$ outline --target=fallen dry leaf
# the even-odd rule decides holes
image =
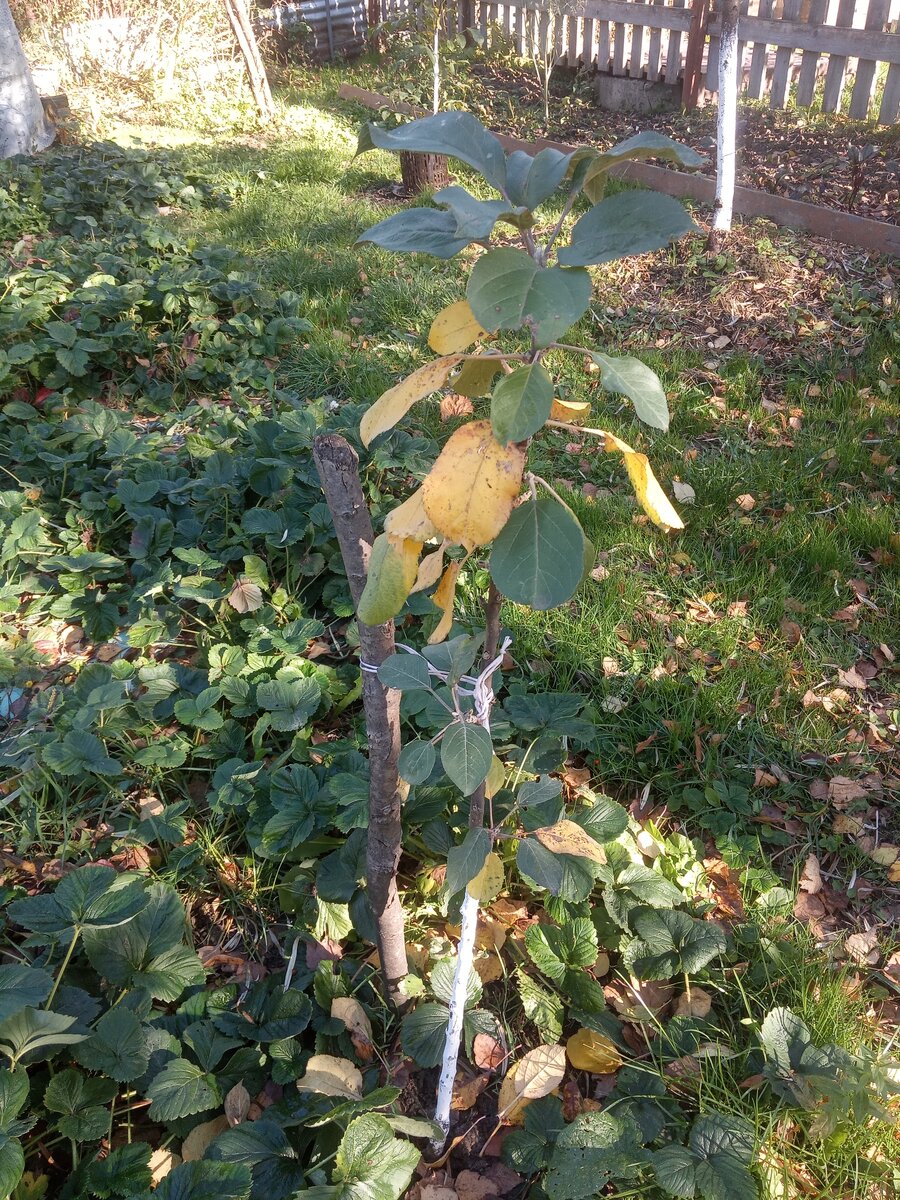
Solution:
[[[419,1200],[458,1200],[457,1192],[451,1187],[429,1183],[421,1185],[418,1192]]]
[[[181,1157],[168,1149],[157,1149],[152,1152],[148,1164],[151,1174],[152,1183],[157,1184],[177,1166],[183,1161]]]
[[[476,1104],[478,1099],[490,1082],[490,1075],[486,1073],[472,1076],[460,1071],[457,1075],[454,1083],[451,1101],[451,1108],[455,1111],[468,1111]]]
[[[470,415],[474,412],[474,407],[471,399],[465,396],[457,394],[449,394],[442,397],[440,404],[440,417],[443,423],[455,417]]]
[[[330,1055],[314,1055],[308,1060],[306,1072],[297,1082],[298,1089],[302,1091],[310,1091],[329,1096],[334,1096],[349,1099],[362,1099],[362,1074],[350,1060]]]
[[[850,935],[845,941],[845,948],[849,956],[860,965],[876,966],[880,958],[880,952],[878,946],[878,937],[875,929]]]
[[[492,1179],[470,1170],[462,1170],[455,1179],[455,1189],[460,1200],[488,1200],[499,1195],[499,1187]]]
[[[182,1144],[181,1158],[186,1162],[196,1161],[200,1160],[211,1143],[218,1135],[229,1127],[228,1118],[224,1115],[220,1115],[209,1121],[194,1127],[189,1133]]]
[[[237,612],[243,614],[253,612],[262,606],[263,600],[261,588],[246,576],[242,576],[236,580],[225,600]]]
[[[242,1082],[237,1082],[226,1095],[224,1102],[224,1112],[230,1126],[235,1126],[246,1120],[249,1111],[251,1099],[249,1093]]]
[[[677,500],[686,505],[690,505],[694,503],[696,499],[696,492],[692,486],[679,480],[672,481],[672,490],[674,495]]]
[[[752,511],[756,506],[756,500],[751,494],[742,494],[735,498],[735,503],[737,507],[746,512]]]
[[[616,1071],[622,1064],[621,1054],[610,1038],[585,1028],[581,1028],[566,1041],[566,1055],[571,1063],[576,1069],[598,1074],[609,1074]]]
[[[846,670],[839,670],[837,676],[838,681],[842,686],[862,690],[866,689],[868,685],[868,681],[859,671],[855,665]]]
[[[823,883],[819,861],[817,856],[810,854],[806,859],[799,883],[800,890],[814,896],[822,890]]]
[[[565,1048],[561,1045],[539,1047],[528,1052],[510,1068],[503,1081],[498,1100],[498,1118],[509,1124],[521,1124],[525,1108],[530,1101],[548,1095],[558,1087],[564,1076],[566,1063]]]
[[[704,990],[698,987],[692,987],[690,993],[684,992],[677,998],[675,1008],[675,1015],[679,1017],[685,1017],[704,1018],[709,1015],[712,1008],[712,997]]]
[[[499,1069],[504,1063],[506,1056],[503,1046],[495,1037],[485,1033],[478,1033],[473,1040],[473,1061],[478,1068],[484,1071],[491,1071]]]
[[[336,997],[332,1000],[331,1016],[343,1022],[350,1035],[354,1048],[361,1059],[365,1062],[370,1061],[374,1054],[373,1033],[371,1022],[363,1006],[357,999],[350,997]]]
[[[779,624],[780,631],[784,640],[789,647],[795,647],[802,641],[803,635],[801,627],[795,622],[783,617]]]

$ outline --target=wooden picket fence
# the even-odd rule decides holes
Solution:
[[[741,91],[750,98],[768,98],[773,108],[785,108],[790,100],[799,107],[808,107],[819,98],[824,112],[841,113],[849,90],[848,116],[857,119],[876,117],[883,125],[900,121],[900,0],[744,0],[739,31],[743,66]],[[530,0],[525,5],[459,0],[457,28],[480,27],[489,41],[496,37],[526,56],[533,41],[541,51],[550,47],[560,64],[593,66],[600,71],[649,82],[682,83],[689,104],[703,83],[710,90],[716,90],[719,21],[708,0]],[[415,8],[415,0],[382,0],[388,12]],[[562,16],[551,14],[563,7]]]

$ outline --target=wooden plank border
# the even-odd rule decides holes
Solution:
[[[867,251],[900,257],[900,226],[862,217],[753,189],[739,187],[735,189],[734,213],[741,216],[766,218],[782,226],[803,231],[810,235],[845,244]],[[619,177],[669,195],[691,199],[711,207],[715,196],[715,180],[707,176],[630,161],[612,170]],[[388,107],[414,115],[426,115],[410,106],[398,104],[381,95],[344,83],[339,90],[339,98],[356,102],[368,108],[378,110]],[[496,134],[506,150],[523,150],[533,154],[549,146],[567,153],[578,147],[547,140],[531,142],[501,134]]]

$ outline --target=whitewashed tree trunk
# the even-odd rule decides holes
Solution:
[[[10,9],[9,0],[0,0],[0,158],[7,158],[17,154],[28,154],[42,150],[51,144],[56,133],[46,118]]]
[[[736,176],[736,142],[739,59],[738,27],[739,17],[739,0],[723,0],[720,8],[721,18],[721,30],[718,75],[717,171],[713,231],[721,233],[730,231],[732,222],[734,193]]]

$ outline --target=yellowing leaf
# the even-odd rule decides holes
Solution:
[[[310,1091],[329,1096],[340,1097],[347,1099],[362,1099],[362,1074],[350,1060],[329,1055],[314,1055],[309,1059],[305,1075],[296,1082],[300,1091]]]
[[[529,1052],[517,1063],[511,1067],[503,1081],[498,1100],[498,1117],[510,1124],[521,1124],[524,1109],[530,1101],[551,1094],[560,1084],[564,1077],[566,1061],[565,1048],[561,1045],[541,1046]]]
[[[360,436],[364,445],[368,446],[376,436],[394,427],[416,402],[443,387],[455,365],[461,361],[460,355],[438,358],[418,369],[398,384],[384,393],[365,413],[360,424]]]
[[[533,834],[545,848],[557,854],[569,854],[590,859],[601,864],[606,863],[606,855],[601,845],[580,826],[571,820],[564,819],[554,825],[537,829]]]
[[[462,565],[461,561],[454,561],[449,563],[445,572],[432,598],[434,605],[443,610],[443,614],[437,626],[428,639],[428,644],[438,644],[446,638],[452,625],[456,583]]]
[[[423,543],[436,535],[436,531],[425,511],[422,491],[420,487],[397,507],[387,514],[384,521],[384,532],[392,536],[412,539]]]
[[[426,513],[443,536],[469,550],[492,541],[505,525],[520,489],[525,457],[524,452],[513,443],[503,448],[495,438],[489,421],[473,421],[463,426],[452,434],[422,486]]]
[[[616,1046],[608,1037],[588,1029],[581,1028],[566,1042],[566,1053],[572,1065],[577,1069],[599,1074],[609,1074],[617,1070],[622,1064],[622,1058]]]
[[[475,398],[485,396],[490,393],[493,380],[502,367],[502,361],[499,355],[485,355],[467,359],[453,382],[454,391],[462,396]]]
[[[206,1150],[215,1138],[222,1132],[230,1126],[226,1115],[220,1115],[193,1128],[186,1137],[182,1145],[181,1157],[184,1162],[198,1161],[202,1158]]]
[[[437,315],[432,323],[428,338],[429,346],[437,353],[444,355],[455,354],[465,350],[482,337],[487,334],[475,317],[468,300],[463,299],[448,306]]]
[[[494,754],[488,775],[485,781],[485,792],[486,798],[490,799],[503,787],[506,777],[506,768],[500,759]]]
[[[336,997],[332,1000],[331,1016],[342,1021],[350,1034],[355,1049],[363,1061],[369,1061],[374,1053],[372,1025],[364,1008],[357,999],[350,997]]]
[[[653,474],[646,455],[637,452],[614,435],[606,433],[606,451],[621,451],[633,487],[640,503],[653,522],[666,531],[684,528],[683,523]]]
[[[415,582],[422,543],[416,540],[382,534],[375,539],[369,559],[367,582],[360,600],[357,614],[360,621],[371,626],[380,625],[393,618],[401,609]]]
[[[567,402],[554,398],[549,419],[572,423],[582,421],[589,415],[592,405],[588,402]]]
[[[412,591],[417,592],[433,586],[437,583],[442,573],[446,542],[435,551],[424,556],[420,561],[416,578]]]
[[[502,859],[494,852],[488,854],[481,870],[468,884],[466,889],[473,898],[484,904],[490,903],[498,894],[504,884],[504,873]]]
[[[229,605],[239,613],[243,614],[255,611],[261,607],[263,602],[262,591],[258,585],[245,576],[241,576],[234,584],[226,598]]]

